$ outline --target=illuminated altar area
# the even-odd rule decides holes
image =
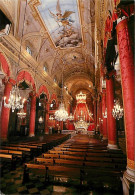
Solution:
[[[92,121],[93,123],[93,115],[89,110],[86,103],[86,94],[83,94],[81,91],[80,93],[76,95],[77,104],[74,112],[74,123],[75,129],[77,133],[87,134],[88,129],[91,123]]]

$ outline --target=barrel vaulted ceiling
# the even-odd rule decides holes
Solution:
[[[48,74],[53,78],[56,78],[58,84],[61,85],[62,71],[63,71],[64,84],[68,89],[69,93],[73,94],[75,96],[78,91],[82,90],[91,93],[94,83],[95,63],[94,55],[95,51],[94,35],[95,17],[95,4],[94,0],[33,0],[29,0],[26,9],[26,14],[23,40],[23,44],[31,49],[32,55],[38,62],[39,66],[46,66],[48,70]],[[19,10],[18,30],[17,35],[19,39],[21,35],[23,23],[26,1],[22,0],[20,1]]]

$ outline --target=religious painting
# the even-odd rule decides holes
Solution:
[[[40,0],[41,4],[38,7],[38,9],[43,20],[56,47],[58,47],[58,46],[62,48],[73,47],[79,46],[82,42],[81,30],[79,16],[77,0]]]

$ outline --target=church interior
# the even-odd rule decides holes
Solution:
[[[16,195],[20,194],[53,195],[76,195],[80,194],[89,195],[129,195],[134,193],[135,188],[134,129],[134,0],[0,0],[0,194],[7,195],[11,194]]]

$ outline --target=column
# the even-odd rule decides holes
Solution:
[[[110,75],[108,79],[106,79],[106,90],[107,106],[107,123],[108,139],[108,149],[116,149],[118,148],[117,145],[116,128],[116,121],[114,117],[112,115],[112,110],[114,106],[114,79],[113,74],[111,77]]]
[[[96,117],[97,119],[96,114],[96,100],[93,101],[94,107],[94,117],[95,129],[96,129],[97,124]]]
[[[121,78],[122,83],[123,101],[124,109],[125,129],[126,136],[127,161],[127,170],[124,174],[124,177],[133,182],[135,182],[135,177],[134,152],[134,59],[133,52],[131,46],[131,39],[129,34],[128,25],[128,21],[129,20],[126,19],[122,20],[118,23],[116,28],[117,32],[118,41],[119,55],[120,60]]]
[[[97,116],[96,120],[97,126],[96,125],[98,131],[99,129],[99,100],[97,100],[97,104],[96,108],[97,108],[96,112]]]
[[[49,134],[49,129],[48,125],[49,117],[49,103],[46,103],[46,107],[45,114],[46,112],[45,125],[45,134]]]
[[[103,136],[103,132],[102,119],[102,101],[100,101],[99,104],[99,116],[100,120],[99,123],[100,135]]]
[[[60,121],[60,126],[62,132],[63,129],[63,121]]]
[[[102,92],[102,116],[103,122],[102,126],[103,130],[103,140],[107,140],[107,118],[104,118],[103,116],[103,112],[105,115],[106,105],[106,89],[103,89]]]
[[[2,104],[1,120],[1,139],[3,140],[7,140],[8,132],[9,117],[10,115],[10,108],[8,108],[4,107],[4,101]],[[6,97],[6,103],[8,103],[8,101],[11,89],[12,89],[12,84],[8,81],[5,82],[4,97]]]
[[[31,137],[35,136],[35,121],[36,107],[36,94],[32,93],[31,96],[31,102],[30,115],[29,130],[29,136]]]
[[[24,103],[24,105],[23,109],[24,113],[28,114],[27,113],[27,99]],[[21,124],[23,125],[26,125],[26,119],[27,115],[24,119],[23,117]]]

